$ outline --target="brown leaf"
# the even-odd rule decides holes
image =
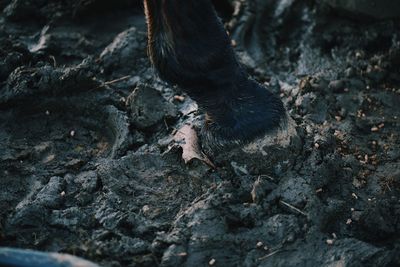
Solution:
[[[174,140],[176,144],[180,146],[183,150],[182,157],[185,163],[188,163],[194,159],[197,159],[205,163],[211,167],[215,169],[215,166],[201,150],[199,143],[198,137],[196,132],[191,125],[185,125],[179,129],[174,136]]]

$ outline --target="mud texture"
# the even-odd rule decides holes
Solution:
[[[239,149],[211,158],[217,169],[195,159],[185,165],[180,147],[173,143],[173,135],[186,123],[197,124],[202,115],[193,101],[179,90],[157,79],[146,56],[146,32],[141,1],[47,1],[7,0],[0,3],[0,126],[0,245],[77,255],[103,266],[400,266],[400,21],[392,16],[379,16],[341,5],[342,0],[328,6],[322,1],[281,1],[263,0],[241,1],[214,1],[226,24],[239,58],[252,76],[280,95],[296,125],[297,134],[287,146],[260,147],[256,153]]]

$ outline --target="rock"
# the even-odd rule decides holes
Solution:
[[[131,73],[133,68],[138,65],[140,60],[146,58],[145,48],[142,46],[146,39],[146,35],[142,32],[138,31],[134,26],[122,32],[115,37],[112,43],[107,46],[100,55],[100,62],[104,68],[107,73],[119,70],[127,73]]]
[[[33,202],[44,206],[45,207],[52,208],[56,208],[60,206],[61,202],[61,197],[60,193],[62,192],[63,183],[63,179],[60,177],[51,177],[47,185],[42,188],[36,196],[36,197]]]
[[[151,87],[144,85],[139,85],[129,96],[127,100],[127,107],[130,113],[130,118],[133,125],[139,129],[147,129],[163,121],[164,118],[176,118],[178,114],[177,108],[171,103],[167,102],[157,90]]]

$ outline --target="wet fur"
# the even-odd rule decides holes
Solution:
[[[238,62],[231,46],[231,42],[222,24],[217,16],[210,0],[145,0],[145,11],[148,27],[148,52],[152,63],[157,70],[161,78],[172,84],[178,85],[193,99],[197,102],[200,108],[206,112],[206,121],[202,131],[203,142],[211,150],[217,150],[237,145],[245,144],[277,128],[283,122],[285,112],[282,102],[265,88],[254,80],[250,79]]]

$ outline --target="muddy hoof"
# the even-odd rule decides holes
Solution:
[[[223,166],[230,165],[237,174],[241,175],[245,175],[253,173],[279,173],[286,169],[293,163],[294,157],[298,152],[301,147],[301,142],[296,129],[296,123],[288,114],[286,120],[275,130],[267,134],[260,138],[257,138],[251,142],[244,145],[237,144],[238,146],[218,151],[213,151],[212,147],[205,145],[207,153],[217,166]]]

